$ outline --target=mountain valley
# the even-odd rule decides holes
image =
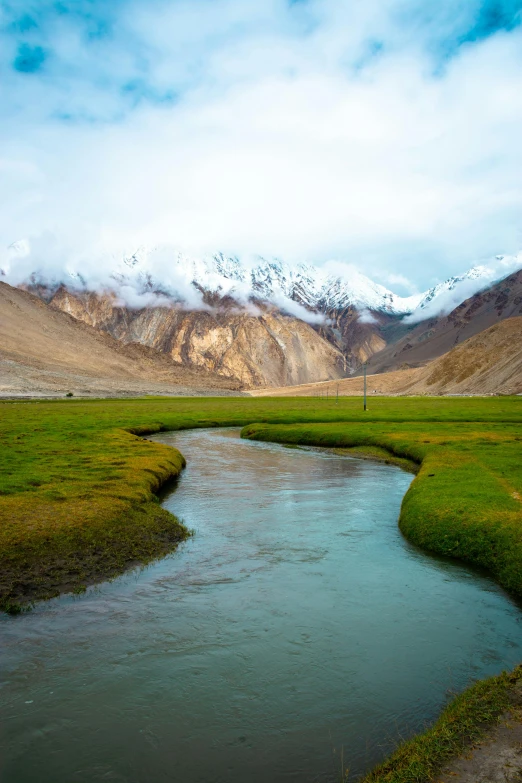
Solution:
[[[348,266],[342,277],[304,263],[292,266],[277,260],[259,260],[253,266],[220,254],[205,259],[190,259],[178,253],[167,265],[158,251],[144,249],[107,268],[104,279],[92,281],[87,274],[68,269],[52,276],[36,271],[16,283],[47,306],[113,339],[113,345],[143,347],[162,364],[220,377],[232,389],[281,388],[341,379],[360,374],[365,362],[370,374],[420,367],[444,354],[468,338],[505,319],[522,314],[522,268],[492,283],[493,271],[488,267],[474,267],[463,275],[452,278],[422,294],[400,297]],[[500,269],[513,267],[499,258]]]
[[[522,316],[504,319],[464,341],[446,353],[420,367],[396,370],[374,374],[367,374],[367,397],[371,407],[371,397],[383,396],[436,395],[460,395],[522,394]],[[253,390],[253,396],[314,396],[333,401],[339,396],[362,396],[364,392],[364,377],[360,375],[334,382],[326,382],[287,387]]]

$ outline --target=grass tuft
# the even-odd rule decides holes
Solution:
[[[498,676],[477,682],[455,698],[446,708],[434,725],[422,734],[401,744],[392,755],[363,778],[361,783],[425,783],[433,779],[447,761],[463,752],[484,735],[487,730],[512,704],[515,690],[522,677],[522,666],[518,666],[512,674],[503,673]]]

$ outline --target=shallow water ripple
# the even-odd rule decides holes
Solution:
[[[43,604],[27,616],[1,619],[2,657],[0,780],[15,783],[118,781],[129,783],[272,783],[340,780],[341,754],[354,775],[377,762],[399,738],[419,730],[443,707],[449,689],[461,689],[471,680],[514,666],[521,658],[520,611],[516,604],[488,579],[468,568],[423,554],[404,541],[397,527],[400,504],[412,478],[395,467],[335,455],[322,450],[300,450],[240,441],[237,430],[200,430],[157,436],[158,440],[178,446],[188,459],[188,468],[164,504],[197,533],[172,556],[91,590],[79,598],[66,597]]]

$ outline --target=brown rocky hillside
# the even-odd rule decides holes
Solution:
[[[75,394],[121,395],[126,394],[221,394],[238,393],[241,385],[236,379],[226,379],[203,369],[185,368],[152,349],[136,344],[124,344],[61,311],[52,308],[32,294],[0,282],[0,395],[63,395],[69,391]]]
[[[338,378],[343,375],[344,360],[338,349],[324,339],[309,325],[299,319],[268,310],[262,315],[252,315],[246,312],[238,312],[237,306],[232,305],[189,312],[178,307],[151,307],[137,309],[121,306],[111,294],[76,293],[61,286],[50,299],[50,305],[97,329],[102,330],[123,343],[134,342],[145,345],[188,367],[199,367],[227,378],[238,379],[246,388],[271,385],[275,386]]]
[[[409,327],[402,322],[389,322],[378,326],[379,333],[386,345],[369,360],[368,367],[370,372],[382,372],[409,367],[418,367],[433,359],[446,353],[469,338],[506,319],[522,315],[522,269],[503,280],[467,299],[447,315],[427,320]]]
[[[442,356],[433,360],[423,367],[378,374],[367,375],[367,396],[385,395],[510,394],[522,394],[522,316],[504,320],[465,341]],[[361,395],[363,391],[363,378],[359,376],[335,382],[303,385],[286,388],[259,390],[251,393],[258,395],[266,394],[308,396],[327,395],[335,396],[338,390],[340,395]]]

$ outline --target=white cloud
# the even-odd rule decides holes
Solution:
[[[374,324],[378,323],[376,318],[369,310],[365,309],[359,312],[358,319],[360,323],[369,324]]]
[[[418,287],[408,278],[403,274],[392,272],[384,272],[377,276],[385,283],[393,287],[398,286],[406,291],[411,295],[418,294]]]
[[[323,314],[310,311],[299,303],[294,301],[286,296],[282,292],[276,291],[270,295],[270,301],[272,302],[280,309],[284,312],[311,324],[324,324],[328,321]]]
[[[133,309],[150,308],[156,307],[171,308],[174,306],[173,300],[167,297],[150,292],[139,292],[131,285],[123,285],[113,284],[109,290],[114,291],[116,295],[114,301],[114,306],[126,306]]]
[[[144,243],[174,245],[193,254],[220,251],[323,262],[332,257],[346,259],[371,276],[376,271],[412,291],[498,252],[515,253],[522,244],[522,144],[522,35],[518,29],[463,47],[434,74],[429,35],[450,38],[476,11],[478,4],[441,3],[430,24],[406,23],[400,0],[372,0],[359,4],[312,0],[290,14],[282,1],[224,0],[213,3],[167,2],[131,3],[119,21],[117,38],[88,48],[66,19],[49,31],[49,47],[55,53],[43,78],[17,74],[6,86],[11,115],[2,123],[0,172],[1,246],[25,236],[39,249],[39,260],[51,268],[81,259],[89,268],[103,267],[105,257]],[[172,90],[178,95],[171,103],[143,101],[131,113],[119,86],[130,76],[144,79],[157,96]],[[54,112],[104,117],[103,123],[49,119]],[[56,236],[65,253],[60,260],[43,237]],[[382,51],[372,58],[370,42],[384,40]]]
[[[325,315],[311,311],[291,299],[278,287],[265,298],[253,289],[249,280],[228,279],[216,272],[210,259],[208,264],[202,259],[192,259],[182,255],[175,248],[163,247],[139,250],[132,259],[123,255],[112,259],[99,250],[95,255],[83,252],[77,253],[73,247],[61,245],[53,235],[47,234],[32,242],[24,240],[14,243],[0,254],[0,272],[5,281],[14,286],[33,282],[40,283],[53,290],[63,283],[73,291],[94,291],[112,296],[116,306],[125,305],[131,308],[158,307],[204,310],[213,310],[213,306],[204,300],[203,293],[195,283],[203,284],[205,290],[232,299],[231,309],[257,316],[263,315],[264,309],[251,300],[261,298],[288,314],[312,324],[326,323]],[[243,267],[248,270],[248,261]]]
[[[487,265],[478,266],[470,270],[468,274],[459,279],[447,281],[436,288],[434,297],[404,319],[406,323],[416,323],[423,320],[441,315],[448,314],[459,305],[467,299],[516,271],[522,268],[522,252],[516,256],[504,257],[498,257],[490,260]]]

